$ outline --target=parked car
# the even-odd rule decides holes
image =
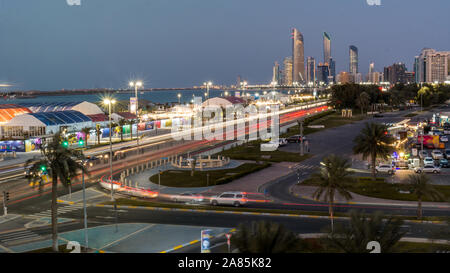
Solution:
[[[210,200],[210,203],[215,206],[218,205],[232,205],[238,207],[244,205],[246,205],[248,201],[247,196],[245,192],[225,192],[217,196],[213,196]]]
[[[448,168],[450,167],[449,163],[447,159],[443,158],[444,159],[440,159],[439,164],[440,167],[443,168]]]
[[[286,138],[280,138],[279,141],[279,145],[280,147],[285,146],[288,142]]]
[[[382,164],[380,165],[375,167],[377,173],[383,173],[394,174],[396,170],[395,167],[392,166],[387,164]]]
[[[199,203],[204,201],[204,197],[200,194],[194,193],[183,193],[181,194],[173,195],[171,199],[174,202],[184,202],[195,203]]]
[[[448,149],[449,150],[445,150],[444,155],[444,156],[446,159],[450,159],[450,150]]]
[[[299,143],[301,141],[302,137],[301,135],[293,135],[295,136],[291,136],[286,139],[288,141],[286,142],[293,143]],[[306,138],[307,137],[303,136],[303,140],[306,140]]]
[[[439,150],[433,150],[431,154],[433,159],[436,160],[442,159],[444,157],[442,152]]]
[[[380,118],[384,116],[382,115],[378,113],[373,116],[376,118]]]
[[[434,165],[434,161],[432,157],[426,157],[424,160],[424,165]]]
[[[429,156],[427,151],[419,151],[418,155],[419,153],[419,158],[423,159],[424,158],[428,157]]]
[[[434,173],[436,174],[441,172],[440,167],[439,167],[432,165],[424,165],[426,166],[416,168],[415,171],[417,173]]]
[[[440,137],[440,141],[446,143],[448,142],[448,137],[444,135]]]

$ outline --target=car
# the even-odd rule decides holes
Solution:
[[[440,137],[440,141],[446,143],[448,142],[448,137],[444,135]]]
[[[419,153],[419,158],[423,158],[421,159],[428,157],[429,156],[427,151],[419,151],[418,155]]]
[[[448,160],[443,158],[444,159],[440,159],[439,164],[440,167],[443,168],[449,168],[450,166]]]
[[[383,173],[394,174],[396,170],[395,167],[392,166],[387,164],[382,164],[380,165],[375,167],[377,173]]]
[[[380,118],[384,116],[382,115],[378,113],[373,116],[376,118]]]
[[[424,165],[434,165],[434,161],[432,157],[426,157],[424,160]]]
[[[442,152],[439,150],[433,150],[431,154],[433,159],[438,160],[443,158],[444,157]]]
[[[286,139],[287,142],[290,143],[297,143],[301,142],[302,138],[302,136],[300,135],[293,135],[295,136],[291,136]],[[306,140],[306,138],[307,137],[303,136],[303,140]]]
[[[444,156],[446,159],[450,159],[450,151],[449,149],[445,150],[444,155]]]
[[[204,197],[200,194],[194,193],[180,193],[182,194],[173,195],[171,199],[174,202],[186,202],[199,203],[204,201]]]
[[[285,146],[288,142],[286,138],[280,138],[279,141],[279,145],[280,147]]]
[[[232,205],[236,207],[243,206],[241,205],[246,205],[248,201],[247,196],[245,192],[225,192],[221,194],[216,196],[211,197],[210,202],[210,204],[214,206],[221,205]]]
[[[433,165],[424,165],[426,166],[416,168],[415,171],[417,173],[436,173],[434,174],[440,173],[441,169],[440,168]]]

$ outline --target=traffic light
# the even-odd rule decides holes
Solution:
[[[83,139],[79,139],[78,143],[80,147],[81,146],[84,146],[84,140]]]
[[[4,191],[3,193],[5,202],[8,202],[9,200],[9,192]]]
[[[47,167],[45,165],[41,165],[40,168],[41,171],[43,172],[47,171]]]
[[[62,142],[62,146],[65,148],[68,148],[69,146],[69,142],[66,140]]]

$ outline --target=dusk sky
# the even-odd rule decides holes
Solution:
[[[312,56],[318,61],[323,61],[322,33],[326,31],[332,37],[332,56],[336,59],[337,72],[348,70],[348,47],[353,44],[359,48],[359,68],[362,73],[367,73],[370,61],[374,61],[377,72],[395,62],[405,62],[410,71],[415,57],[425,47],[450,51],[449,16],[450,0],[381,0],[381,6],[369,6],[365,0],[81,0],[81,6],[69,6],[65,0],[0,0],[0,84],[11,84],[18,90],[49,90],[83,88],[125,88],[130,79],[139,78],[145,81],[146,87],[189,87],[210,80],[217,84],[234,84],[239,74],[251,84],[271,82],[273,63],[291,55],[290,27],[296,27],[303,33],[305,41],[305,57]]]

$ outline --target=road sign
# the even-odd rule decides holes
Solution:
[[[211,231],[212,230],[208,229],[206,230],[202,230],[201,233],[201,253],[211,253],[210,247]]]
[[[231,244],[230,239],[232,234],[230,233],[226,234],[225,235],[227,239],[228,251],[229,254],[230,252]]]

